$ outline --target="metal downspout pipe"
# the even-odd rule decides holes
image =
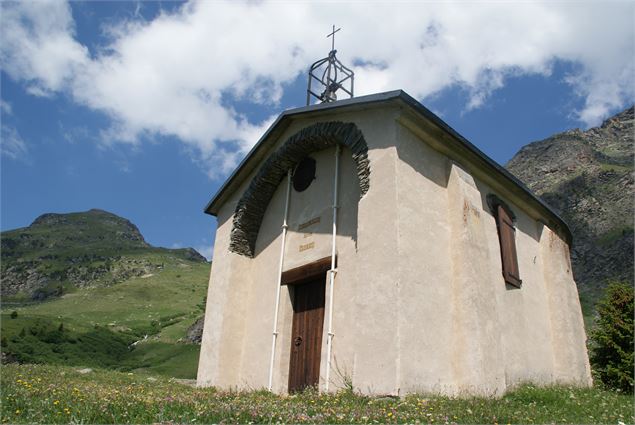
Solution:
[[[271,391],[273,382],[273,371],[275,355],[276,344],[278,333],[277,325],[278,323],[278,317],[282,279],[282,274],[285,248],[286,238],[288,226],[287,222],[290,197],[291,179],[291,169],[289,169],[287,173],[287,183],[284,215],[282,227],[282,236],[280,256],[276,294],[274,317],[273,326],[271,355],[268,382],[268,390]]]
[[[331,364],[333,332],[332,324],[333,320],[333,306],[334,284],[335,276],[337,272],[336,265],[336,247],[337,225],[337,219],[339,206],[338,203],[338,191],[339,169],[340,145],[337,143],[335,153],[335,161],[333,197],[332,237],[331,268],[329,271],[329,314],[328,319],[327,354],[326,374],[325,385],[325,392],[329,391]]]

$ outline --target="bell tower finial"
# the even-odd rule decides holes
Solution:
[[[354,72],[345,66],[336,58],[335,41],[335,33],[341,30],[341,28],[335,29],[335,25],[333,25],[332,32],[327,35],[327,38],[332,37],[332,48],[327,57],[320,60],[312,64],[309,70],[307,93],[307,105],[311,104],[311,96],[323,103],[337,101],[336,90],[341,89],[352,98],[354,89]],[[312,87],[315,80],[318,87],[317,91],[321,91],[321,94],[317,94]],[[319,78],[320,70],[322,75]]]
[[[339,29],[335,30],[335,25],[333,25],[333,29],[331,33],[327,35],[327,39],[328,37],[332,37],[332,47],[331,51],[335,50],[334,45],[335,47],[335,33],[341,30],[341,28],[337,28]]]

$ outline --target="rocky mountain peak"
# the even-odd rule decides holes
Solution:
[[[153,247],[145,241],[138,228],[129,220],[103,210],[92,209],[84,212],[68,213],[49,213],[38,216],[29,227],[2,232],[0,269],[2,282],[1,291],[3,297],[30,297],[37,300],[60,295],[71,287],[99,286],[115,284],[131,277],[154,273],[162,269],[163,261],[207,262],[194,248],[170,249]]]
[[[574,275],[582,296],[593,302],[610,280],[619,280],[631,282],[633,278],[634,162],[635,157],[634,124],[635,108],[631,107],[602,122],[601,126],[584,131],[577,129],[563,132],[525,146],[505,165],[508,169],[557,211],[569,225],[573,234],[572,258]]]
[[[614,128],[618,129],[631,128],[631,130],[633,126],[633,122],[635,118],[635,106],[631,106],[623,111],[607,119],[602,123],[601,128]]]
[[[64,214],[50,213],[45,213],[38,217],[31,223],[30,227],[45,226],[52,226],[60,224],[65,224],[66,222]]]
[[[36,218],[28,228],[30,229],[55,228],[60,231],[71,231],[76,232],[78,236],[82,236],[90,238],[93,236],[104,239],[104,233],[108,234],[108,238],[137,243],[143,246],[149,246],[145,241],[137,226],[128,220],[107,211],[96,209],[92,209],[85,212],[71,213],[46,213]]]

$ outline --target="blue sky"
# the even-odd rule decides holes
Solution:
[[[152,245],[171,247],[193,247],[210,256],[216,220],[202,213],[203,207],[276,116],[285,109],[304,105],[307,66],[327,54],[331,44],[325,37],[332,23],[342,27],[336,39],[339,58],[347,65],[355,65],[357,95],[403,88],[491,157],[503,165],[525,144],[571,128],[593,126],[633,103],[634,41],[633,19],[635,14],[633,2],[508,4],[504,3],[404,3],[397,7],[377,2],[371,7],[356,2],[342,5],[339,16],[324,12],[323,3],[218,2],[60,2],[2,3],[0,50],[2,112],[1,230],[27,226],[41,213],[105,209],[132,220]]]

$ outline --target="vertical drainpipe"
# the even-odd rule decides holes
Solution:
[[[335,163],[333,197],[332,239],[331,268],[329,271],[329,306],[327,346],[327,363],[326,368],[325,391],[329,392],[329,387],[331,364],[333,332],[332,326],[333,318],[333,305],[334,283],[335,276],[337,272],[336,267],[336,245],[338,206],[338,189],[339,167],[340,145],[337,143],[335,153]]]
[[[272,391],[273,372],[276,344],[278,333],[277,327],[280,295],[281,289],[283,264],[287,231],[288,227],[287,222],[290,196],[291,180],[291,169],[289,169],[287,173],[287,184],[285,205],[283,222],[282,227],[282,236],[280,256],[278,278],[277,286],[273,326],[271,355],[268,382],[268,390]]]

